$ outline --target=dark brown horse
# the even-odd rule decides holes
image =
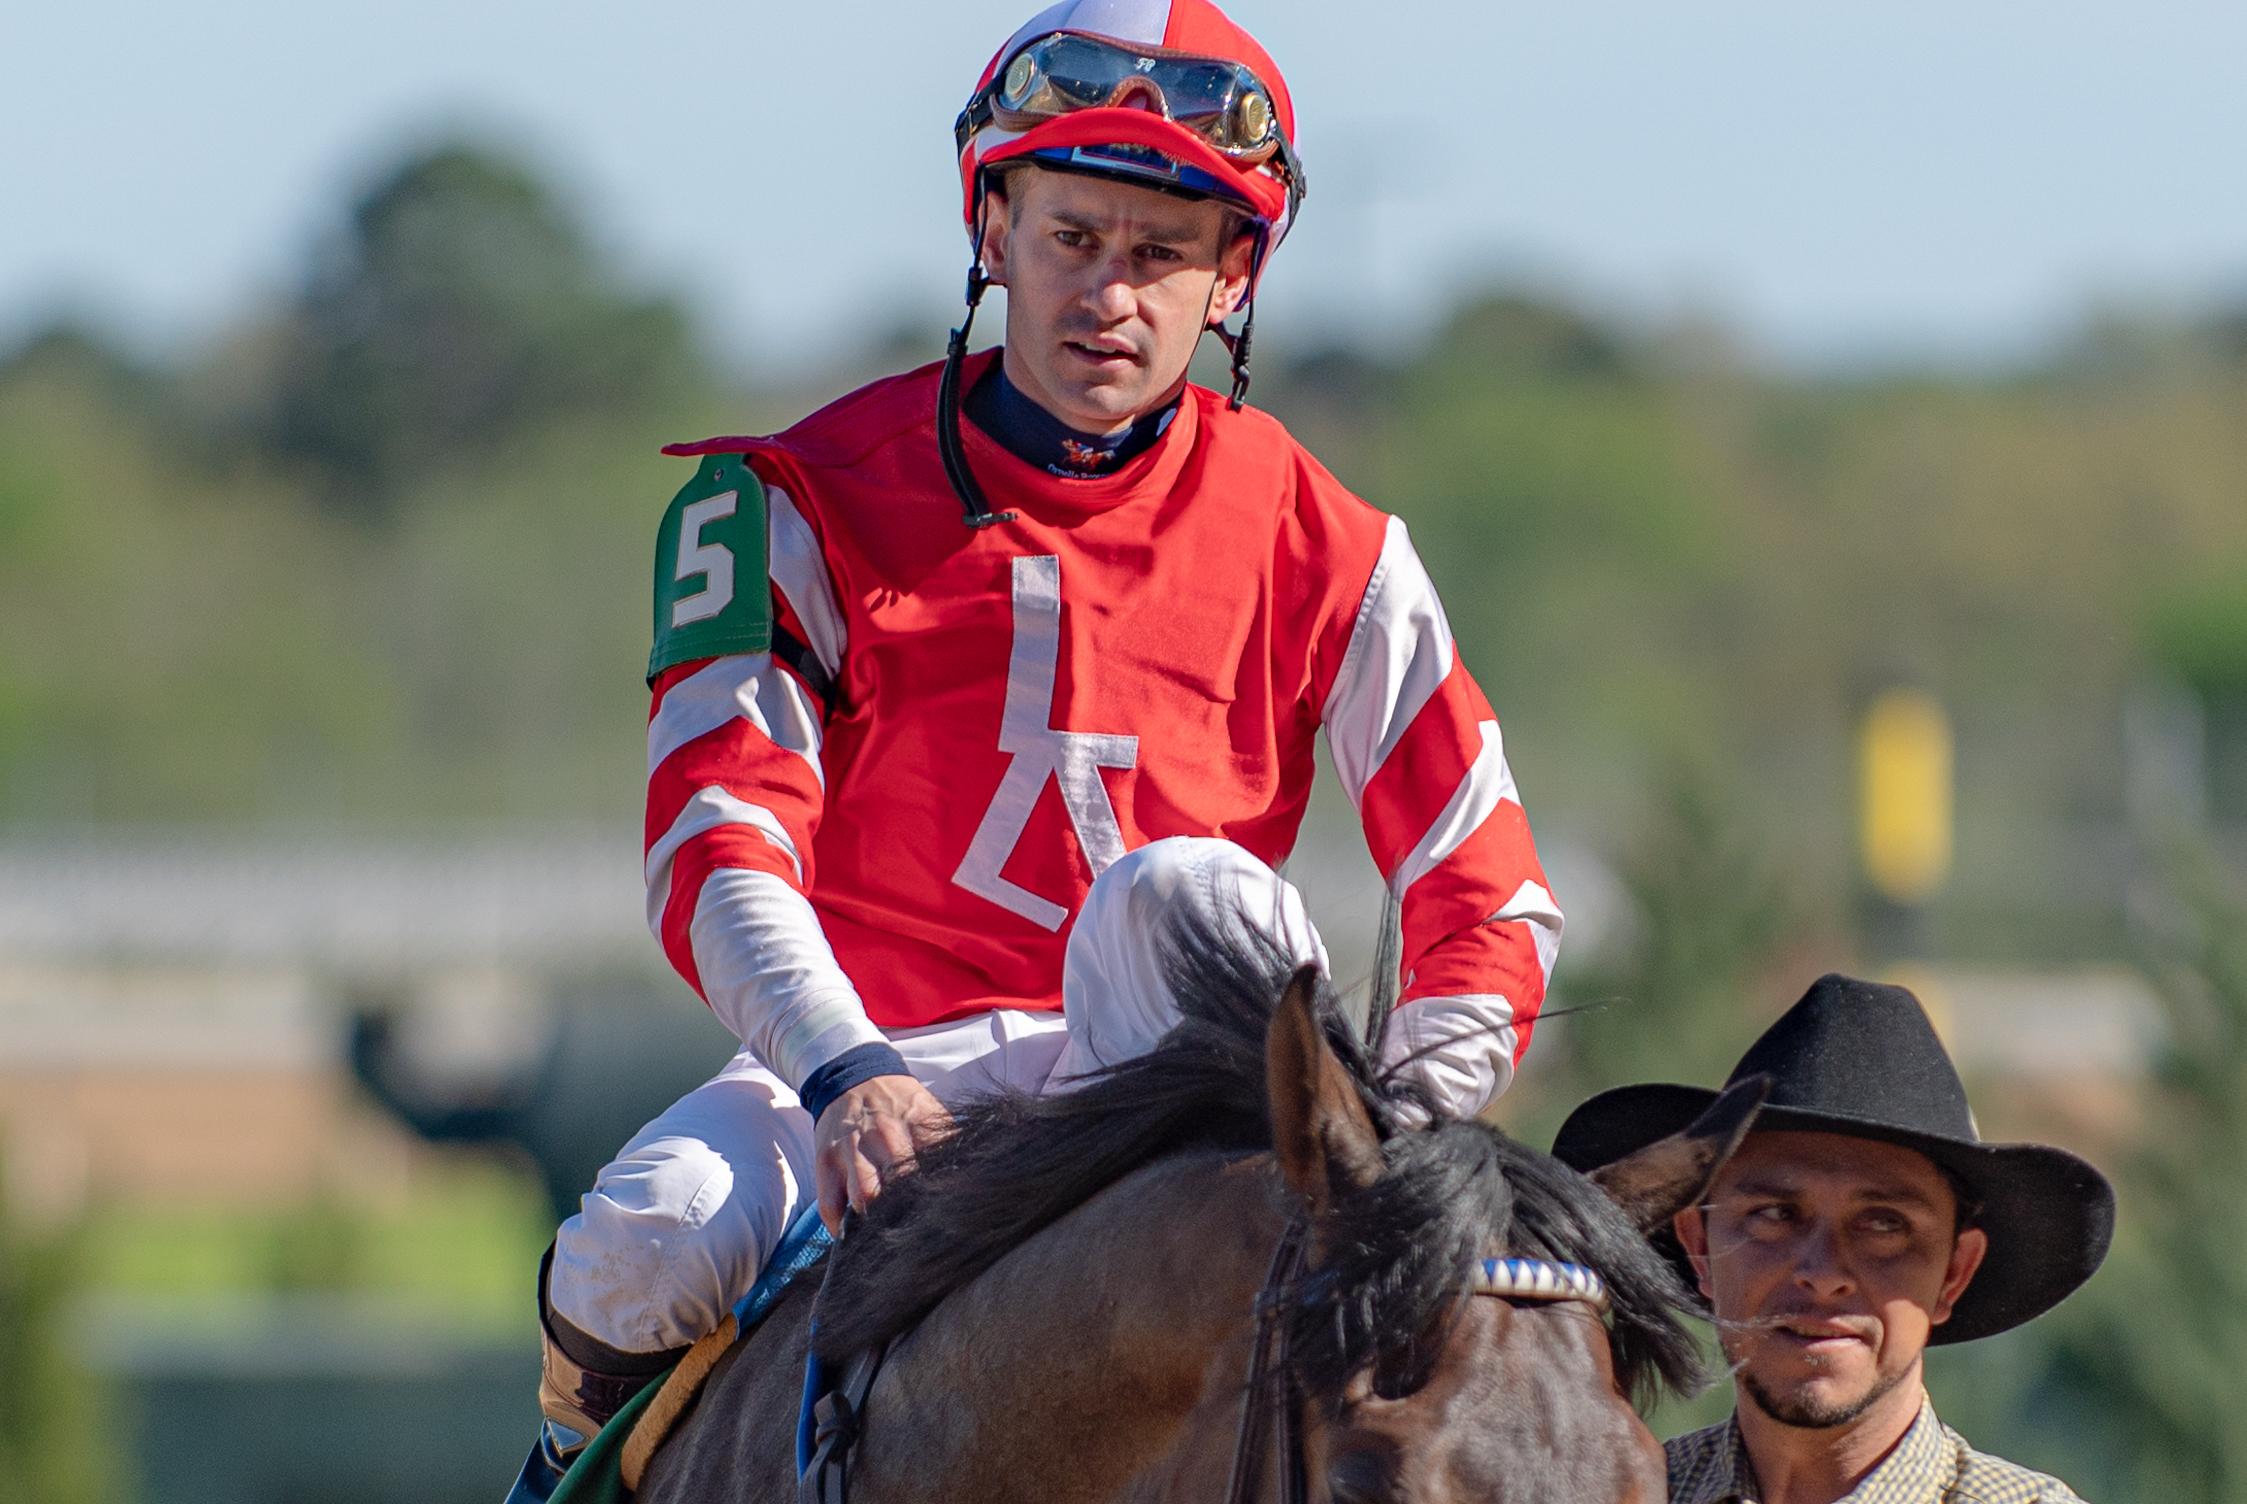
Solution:
[[[867,1221],[722,1362],[690,1417],[648,1468],[645,1504],[794,1499],[793,1437],[813,1307],[830,1364],[889,1338],[850,1479],[853,1504],[975,1499],[979,1504],[1223,1500],[1243,1419],[1259,1291],[1291,1224],[1309,1230],[1302,1272],[1279,1290],[1287,1336],[1270,1397],[1294,1407],[1311,1499],[1658,1504],[1666,1492],[1661,1451],[1626,1395],[1699,1379],[1696,1351],[1679,1318],[1688,1296],[1639,1234],[1699,1192],[1754,1110],[1735,1097],[1688,1133],[1627,1162],[1602,1189],[1480,1122],[1422,1119],[1427,1103],[1375,1072],[1308,971],[1294,977],[1205,934],[1180,941],[1173,962],[1187,1019],[1157,1051],[1059,1096],[997,1099],[962,1113],[955,1134],[886,1190]],[[1474,1298],[1472,1270],[1505,1254],[1588,1266],[1606,1281],[1606,1322],[1589,1302]],[[1274,1426],[1256,1497],[1276,1499],[1287,1426]]]

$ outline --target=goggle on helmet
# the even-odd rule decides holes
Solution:
[[[1129,103],[1135,98],[1146,98],[1158,112],[1196,132],[1234,162],[1260,163],[1283,146],[1269,92],[1244,64],[1118,46],[1101,38],[1062,32],[1035,41],[1016,53],[1005,71],[969,105],[970,115],[982,112],[1017,131],[1073,111]]]
[[[1285,84],[1267,53],[1209,0],[1063,0],[1025,24],[991,60],[955,124],[967,228],[974,234],[984,170],[1024,156],[1203,196],[1223,197],[1245,209],[1263,230],[1266,256],[1284,236],[1305,193],[1305,175],[1293,149],[1294,118]]]

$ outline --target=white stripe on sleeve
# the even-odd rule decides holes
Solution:
[[[1439,599],[1400,519],[1392,517],[1325,709],[1324,722],[1340,780],[1353,805],[1421,711],[1451,673],[1456,647]]]
[[[801,860],[783,824],[769,809],[742,799],[721,788],[713,786],[701,789],[687,801],[665,834],[650,849],[646,857],[647,915],[650,929],[661,940],[662,916],[669,899],[672,862],[678,849],[695,836],[727,825],[741,825],[756,829],[763,838],[787,856],[801,883]]]
[[[803,758],[823,787],[820,720],[810,697],[791,674],[774,668],[769,653],[720,657],[670,687],[649,724],[646,767],[651,778],[664,759],[680,747],[736,719],[747,719],[776,745]]]
[[[1388,878],[1390,891],[1400,896],[1465,842],[1504,801],[1519,802],[1516,786],[1504,757],[1501,731],[1495,720],[1478,721],[1483,746],[1440,815]]]
[[[1534,881],[1524,881],[1502,907],[1488,917],[1485,923],[1520,922],[1529,926],[1537,960],[1546,982],[1550,983],[1564,927],[1563,915],[1555,899],[1543,885]]]
[[[1470,995],[1454,997],[1422,997],[1400,1004],[1385,1022],[1382,1044],[1382,1061],[1430,1088],[1445,1110],[1457,1117],[1475,1117],[1511,1083],[1514,1071],[1513,1056],[1517,1040],[1512,1004],[1498,995]]]
[[[840,676],[847,635],[818,539],[789,496],[777,487],[766,487],[769,516],[770,570],[772,584],[779,589],[805,628],[810,648],[830,676]]]
[[[797,1090],[814,1071],[851,1047],[884,1041],[884,1035],[870,1022],[854,986],[840,968],[809,902],[777,875],[760,871],[722,867],[712,872],[699,895],[690,927],[690,939],[705,996],[716,1015],[770,1068]]]

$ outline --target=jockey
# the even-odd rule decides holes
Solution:
[[[553,1464],[686,1346],[715,1329],[755,1279],[799,1208],[814,1203],[831,1229],[948,1122],[947,1104],[997,1088],[1040,1091],[1148,1049],[1177,1016],[1160,965],[1162,937],[1183,913],[1257,928],[1299,961],[1326,961],[1299,894],[1275,869],[1292,847],[1309,797],[1319,730],[1401,914],[1405,984],[1384,1048],[1452,1113],[1475,1114],[1508,1084],[1541,1002],[1561,929],[1486,699],[1457,657],[1444,613],[1403,526],[1345,490],[1275,420],[1244,407],[1256,284],[1304,200],[1293,103],[1270,56],[1208,0],[1061,0],[994,54],[957,121],[971,307],[943,362],[866,386],[777,436],[711,439],[666,450],[698,464],[661,523],[656,564],[645,862],[649,922],[671,962],[743,1043],[740,1054],[627,1143],[558,1233],[542,1287],[545,1434],[516,1496],[544,1498]],[[986,284],[1008,289],[1004,349],[969,355],[966,327]],[[1233,352],[1229,395],[1188,384],[1188,360],[1212,328]]]

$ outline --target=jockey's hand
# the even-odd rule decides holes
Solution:
[[[831,1234],[839,1236],[845,1207],[862,1213],[881,1191],[885,1176],[895,1173],[919,1148],[940,1139],[950,1126],[950,1113],[919,1080],[909,1075],[879,1075],[847,1090],[829,1104],[814,1126],[815,1181],[821,1218]]]

